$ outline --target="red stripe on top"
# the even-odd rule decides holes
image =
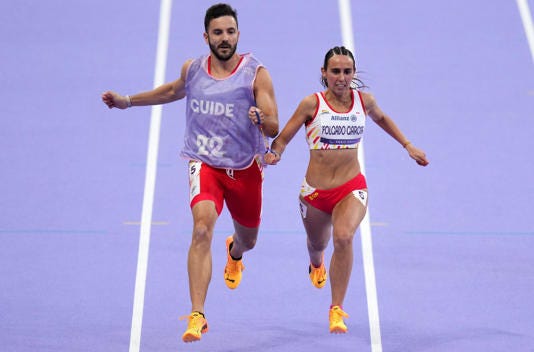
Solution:
[[[330,104],[326,98],[325,93],[323,92],[320,93],[323,98],[325,102],[331,110],[337,113],[347,113],[351,111],[353,109],[354,105],[354,90],[352,89],[350,90],[351,94],[351,104],[350,108],[346,111],[344,112],[335,110]]]
[[[229,75],[230,76],[235,73],[240,66],[244,58],[244,56],[243,54],[240,58],[239,62],[237,64]],[[211,69],[211,54],[208,58],[207,63],[207,71],[210,76],[212,76]]]
[[[359,98],[363,109],[364,111],[364,113],[367,117],[367,113],[365,105],[363,99],[363,97],[360,91],[358,91]]]
[[[317,116],[317,114],[319,109],[320,103],[319,98],[316,93],[315,95],[316,101],[317,104],[313,115],[311,120],[305,122],[305,124],[306,126],[312,123]]]

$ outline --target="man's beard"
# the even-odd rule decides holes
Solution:
[[[223,48],[228,50],[230,51],[226,54],[221,54],[218,52],[218,48],[214,45],[210,43],[209,45],[211,51],[216,58],[221,61],[227,61],[233,56],[236,51],[237,47],[237,45],[233,47],[231,45],[227,44],[230,48]]]

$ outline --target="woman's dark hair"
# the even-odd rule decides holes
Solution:
[[[336,46],[327,51],[325,56],[323,66],[324,70],[326,70],[328,66],[328,62],[331,57],[335,55],[345,55],[350,57],[353,62],[353,67],[355,71],[355,74],[352,80],[351,88],[356,89],[367,88],[367,86],[358,78],[356,76],[357,71],[356,70],[355,59],[351,51],[343,46]],[[325,78],[321,76],[321,85],[327,89],[328,85]]]
[[[221,3],[213,5],[207,9],[205,16],[204,22],[205,30],[207,33],[209,24],[210,24],[211,20],[224,16],[231,16],[236,20],[236,25],[238,24],[237,15],[237,11],[227,4]]]

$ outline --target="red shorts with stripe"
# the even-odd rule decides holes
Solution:
[[[225,201],[232,218],[242,226],[254,228],[259,226],[261,218],[262,202],[263,167],[255,160],[248,168],[240,170],[215,168],[210,166],[203,162],[191,160],[189,163],[190,203],[191,208],[200,201],[207,200],[214,202],[216,210],[219,215],[222,211]]]
[[[331,214],[335,206],[344,198],[349,194],[353,193],[354,191],[367,189],[366,180],[364,175],[360,173],[355,177],[342,185],[331,189],[323,190],[317,189],[309,186],[305,179],[302,184],[300,194],[310,205],[327,213]],[[359,196],[366,201],[366,193]]]

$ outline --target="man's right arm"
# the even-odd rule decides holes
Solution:
[[[166,83],[152,90],[128,96],[123,96],[112,91],[108,91],[102,94],[102,100],[110,108],[116,107],[117,108],[124,109],[133,106],[140,106],[164,104],[172,102],[181,99],[185,97],[185,84],[187,72],[192,60],[187,60],[182,67],[180,77],[175,81]]]

